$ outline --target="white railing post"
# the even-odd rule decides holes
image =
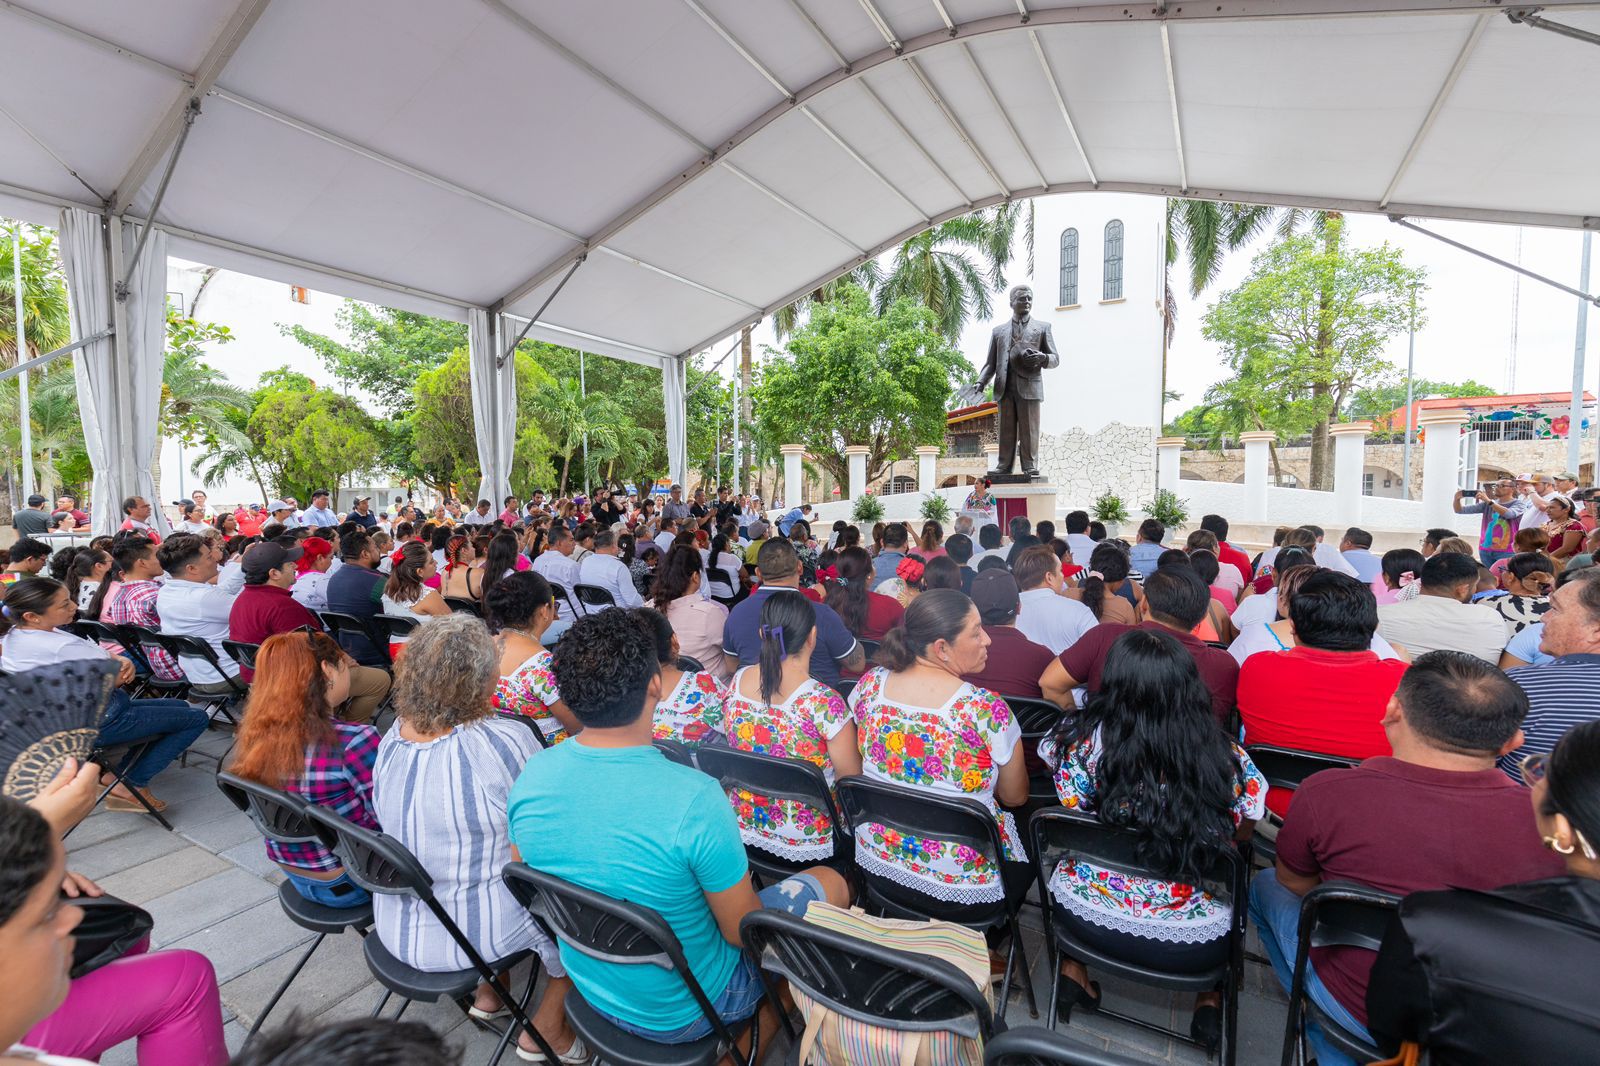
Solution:
[[[1181,437],[1163,437],[1156,439],[1155,444],[1157,452],[1157,488],[1176,490],[1181,476],[1181,453],[1186,444],[1186,438]]]
[[[1276,431],[1252,431],[1243,433],[1239,436],[1244,447],[1245,489],[1244,522],[1261,523],[1268,521],[1268,494],[1269,448],[1276,440]]]
[[[1425,410],[1419,413],[1418,424],[1423,436],[1424,450],[1422,498],[1424,524],[1428,527],[1451,526],[1454,513],[1452,503],[1458,488],[1461,458],[1460,449],[1460,428],[1469,420],[1466,411],[1459,409]]]
[[[918,460],[918,480],[919,492],[926,494],[937,490],[936,463],[941,450],[939,446],[919,446],[914,450]]]
[[[1365,463],[1364,444],[1372,428],[1371,421],[1359,421],[1329,426],[1329,433],[1334,439],[1334,491],[1336,512],[1346,524],[1356,525],[1361,522],[1363,478]]]
[[[784,471],[784,498],[786,506],[791,508],[799,506],[804,502],[803,496],[804,492],[802,458],[804,451],[804,446],[796,444],[781,445],[779,449],[783,459]]]
[[[867,446],[855,445],[844,448],[844,452],[848,462],[849,484],[849,497],[856,500],[867,492],[867,460],[870,450]]]

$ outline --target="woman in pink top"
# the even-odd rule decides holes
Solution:
[[[940,522],[929,520],[924,523],[917,545],[912,550],[912,554],[919,555],[925,562],[946,555],[943,545],[944,534]]]
[[[704,560],[696,548],[675,546],[660,566],[653,589],[652,606],[668,618],[682,653],[699,661],[703,668],[724,683],[732,676],[736,662],[723,654],[723,633],[729,612],[725,606],[701,595],[701,586],[704,579]]]
[[[1381,560],[1381,572],[1371,585],[1379,606],[1410,599],[1420,593],[1419,579],[1425,559],[1421,552],[1414,549],[1402,548],[1385,552]]]

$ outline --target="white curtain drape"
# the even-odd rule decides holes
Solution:
[[[159,409],[165,338],[166,233],[153,231],[129,282],[129,296],[119,309],[111,300],[110,241],[121,242],[112,260],[120,264],[131,259],[140,228],[78,208],[63,209],[59,229],[74,340],[120,324],[121,334],[88,346],[74,353],[75,378],[86,447],[94,473],[91,506],[94,532],[110,533],[122,522],[121,501],[128,496],[142,496],[153,504],[152,523],[165,535],[170,529],[154,484],[152,466],[159,435]]]
[[[674,358],[663,362],[663,397],[665,413],[666,443],[670,477],[674,483],[683,484],[687,473],[686,433],[686,359]]]
[[[488,310],[473,308],[468,314],[470,380],[476,442],[481,475],[477,499],[489,499],[497,510],[511,491],[510,476],[516,431],[516,371],[514,359],[507,359],[503,368],[497,365],[497,356],[505,336],[504,319],[497,316],[492,320]]]

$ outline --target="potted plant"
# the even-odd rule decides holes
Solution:
[[[936,493],[929,493],[924,496],[920,505],[920,515],[926,521],[934,521],[944,525],[949,523],[952,512],[949,502],[942,496]]]
[[[1188,501],[1179,497],[1171,489],[1159,489],[1144,509],[1148,516],[1157,520],[1170,531],[1180,530],[1186,522],[1189,516]]]
[[[880,499],[875,495],[869,492],[857,498],[854,502],[851,514],[852,522],[865,524],[869,526],[883,520],[885,511]]]
[[[1116,538],[1120,533],[1120,525],[1130,517],[1125,502],[1108,488],[1094,502],[1091,509],[1091,517],[1105,525],[1108,538]]]

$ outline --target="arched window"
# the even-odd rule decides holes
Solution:
[[[1119,220],[1113,219],[1105,226],[1103,281],[1103,300],[1121,299],[1123,295],[1123,223]]]
[[[1079,234],[1075,228],[1068,228],[1062,232],[1060,240],[1060,257],[1059,306],[1066,307],[1075,306],[1078,302],[1078,266]]]

